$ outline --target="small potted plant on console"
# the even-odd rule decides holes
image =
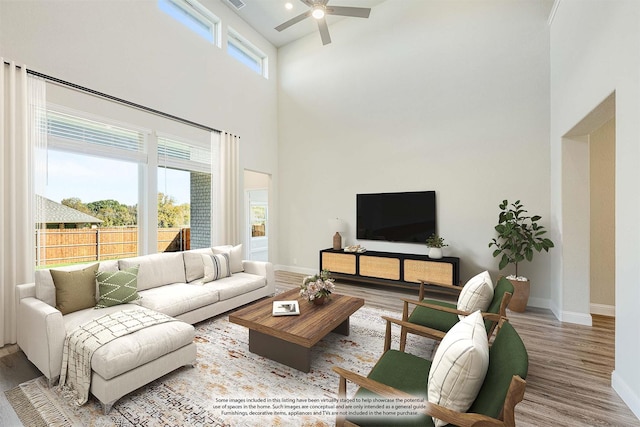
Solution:
[[[444,243],[444,239],[435,233],[434,233],[426,239],[426,244],[429,248],[429,252],[428,257],[434,259],[440,259],[443,257],[442,248],[449,245]]]
[[[515,275],[506,276],[514,285],[514,294],[509,304],[510,309],[517,312],[525,312],[530,292],[530,281],[525,277],[518,276],[518,263],[525,260],[532,261],[535,250],[539,252],[553,248],[554,244],[550,239],[542,237],[547,231],[537,223],[542,218],[538,215],[528,216],[519,199],[511,204],[505,199],[498,207],[502,210],[499,214],[499,223],[495,226],[498,236],[489,243],[489,247],[495,246],[493,257],[501,256],[498,269],[504,269],[508,264],[513,264],[515,268]]]

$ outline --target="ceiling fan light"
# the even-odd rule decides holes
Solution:
[[[325,12],[323,7],[319,6],[315,6],[312,12],[312,16],[316,19],[321,19],[325,16]]]

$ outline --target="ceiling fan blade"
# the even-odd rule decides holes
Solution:
[[[370,14],[371,9],[369,8],[352,7],[336,6],[326,6],[326,14],[343,16],[364,18],[368,18]]]
[[[297,23],[310,16],[311,16],[312,11],[310,10],[297,16],[291,19],[276,27],[274,29],[280,32],[289,27]]]
[[[318,20],[318,25],[321,38],[323,45],[327,45],[327,44],[331,43],[331,39],[328,28],[327,23],[325,18],[323,18]]]
[[[314,2],[311,0],[300,0],[301,2],[310,7],[313,7],[314,6]]]

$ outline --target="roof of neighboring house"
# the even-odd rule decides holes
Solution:
[[[43,201],[44,205],[43,213],[40,209],[36,209],[36,223],[88,223],[95,224],[104,222],[103,221],[95,217],[56,202],[41,196],[37,195],[38,203]]]

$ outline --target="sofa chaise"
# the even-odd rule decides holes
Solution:
[[[57,290],[51,270],[72,272],[87,268],[87,264],[58,268],[37,270],[34,283],[17,285],[17,342],[28,358],[47,378],[50,386],[54,385],[60,377],[65,336],[77,327],[101,316],[123,310],[142,307],[173,317],[176,321],[154,325],[121,337],[107,343],[95,351],[91,360],[91,393],[102,403],[106,414],[117,399],[175,369],[195,362],[194,324],[275,293],[275,281],[272,263],[242,260],[240,246],[224,246],[180,252],[161,253],[116,260],[101,261],[97,272],[123,272],[137,267],[137,292],[140,299],[126,303],[111,305],[104,308],[85,308],[63,314],[57,307],[60,303],[56,298]],[[226,254],[229,276],[209,280],[212,276],[206,260],[216,254]],[[96,282],[96,303],[101,293]]]

